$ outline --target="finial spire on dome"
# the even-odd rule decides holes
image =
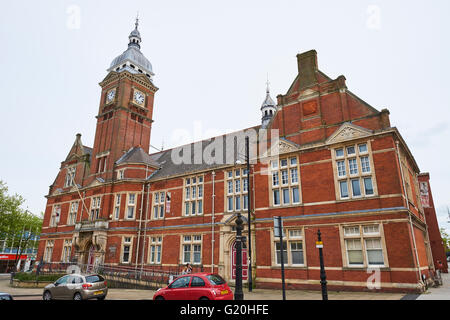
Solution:
[[[268,79],[268,75],[267,74],[266,87],[266,97],[262,105],[262,109],[263,108],[267,106],[274,106],[276,105],[272,98],[270,96],[270,90],[269,85],[270,83]]]
[[[138,30],[139,20],[139,14],[137,13],[135,24],[135,29],[130,33],[129,38],[129,47],[132,46],[140,49],[141,36]]]

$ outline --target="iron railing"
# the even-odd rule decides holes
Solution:
[[[37,268],[40,270],[36,272],[40,275],[48,274],[83,273],[81,274],[91,273],[97,273],[102,275],[108,282],[108,287],[113,288],[144,289],[154,289],[166,286],[171,281],[182,274],[185,265],[165,267],[167,266],[145,266],[144,268],[132,266],[99,264],[100,265],[89,265],[73,263],[59,262],[43,263]],[[192,266],[192,273],[205,271],[202,265]]]

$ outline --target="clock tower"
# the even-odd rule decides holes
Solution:
[[[136,19],[135,28],[129,35],[128,48],[113,60],[108,70],[108,74],[100,84],[102,88],[99,109],[97,116],[97,123],[91,163],[90,173],[96,177],[108,180],[112,178],[114,173],[114,164],[125,152],[134,147],[141,147],[147,154],[149,152],[154,100],[154,94],[158,89],[153,83],[153,76],[152,65],[140,50],[141,46],[141,38],[138,28],[138,19]]]

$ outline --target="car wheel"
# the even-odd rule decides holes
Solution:
[[[45,291],[43,295],[43,300],[50,301],[48,300],[52,300],[52,296],[50,292],[51,291]]]
[[[210,300],[206,297],[202,297],[198,300]]]
[[[160,300],[158,301],[164,300],[164,297],[160,296],[158,296],[154,299],[156,300]]]
[[[74,294],[73,299],[74,300],[82,300],[82,298],[81,294],[77,292],[77,293]]]

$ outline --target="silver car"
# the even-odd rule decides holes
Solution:
[[[43,300],[63,299],[76,300],[83,300],[95,298],[99,300],[104,300],[108,292],[107,283],[101,275],[95,274],[86,275],[76,274],[70,274],[62,277],[53,283],[46,286],[43,293]]]

